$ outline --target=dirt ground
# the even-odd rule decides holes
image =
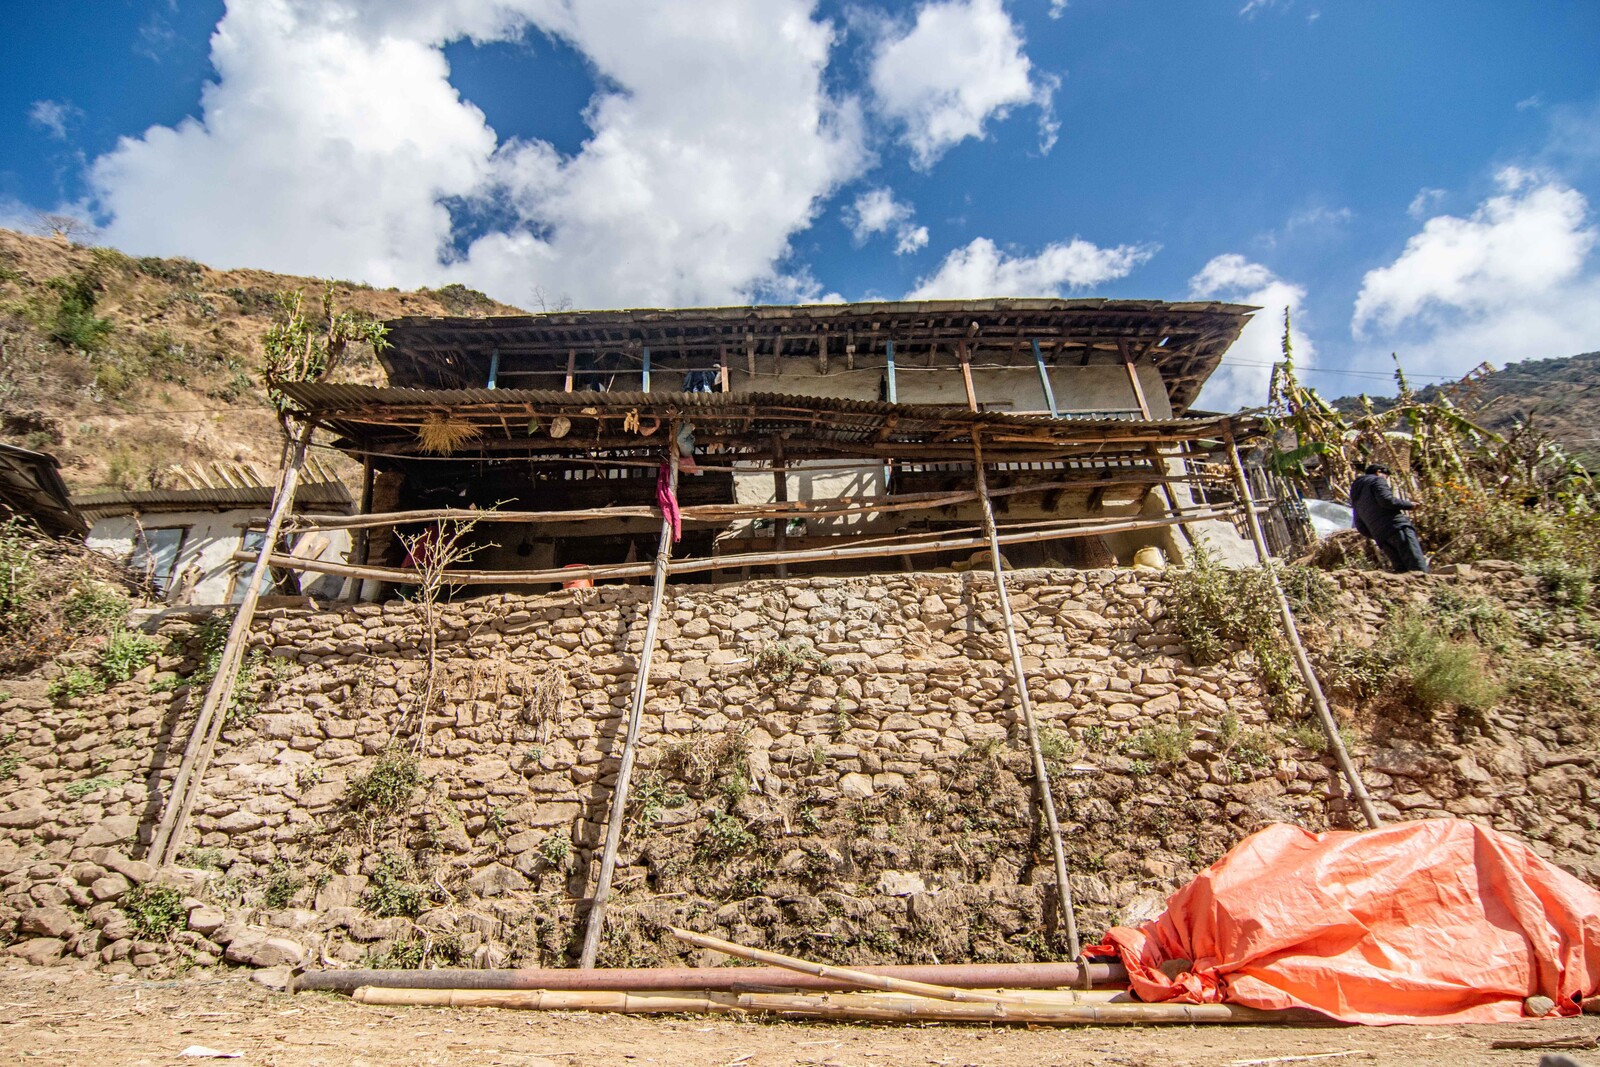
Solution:
[[[271,993],[242,975],[204,976],[173,982],[150,982],[61,968],[11,967],[0,971],[0,1064],[158,1065],[218,1062],[181,1056],[191,1045],[243,1054],[236,1063],[277,1067],[355,1067],[457,1065],[476,1067],[587,1067],[654,1064],[717,1067],[1003,1067],[1106,1064],[1127,1067],[1226,1067],[1302,1063],[1312,1066],[1366,1063],[1502,1067],[1537,1064],[1540,1052],[1491,1050],[1491,1040],[1514,1037],[1600,1037],[1600,1017],[1494,1026],[1359,1028],[1182,1027],[1041,1029],[760,1022],[679,1016],[671,1018],[495,1010],[367,1007],[328,993]],[[1570,1053],[1583,1067],[1600,1067],[1600,1051]]]

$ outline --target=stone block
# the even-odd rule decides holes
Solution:
[[[849,773],[842,776],[840,780],[840,789],[844,796],[858,799],[872,796],[874,791],[873,780],[870,776],[859,773]]]
[[[350,907],[358,905],[369,884],[368,876],[357,874],[355,875],[338,875],[330,877],[327,882],[317,893],[315,899],[315,907],[318,912],[338,907]]]
[[[525,891],[531,888],[527,879],[512,868],[497,863],[489,865],[469,880],[469,887],[480,896],[490,897]]]
[[[226,917],[220,909],[207,905],[201,905],[190,910],[187,921],[187,929],[208,937],[220,929],[226,921]]]
[[[66,947],[66,942],[58,938],[43,937],[30,939],[13,945],[6,950],[7,954],[37,966],[51,965],[61,959]]]
[[[18,925],[20,933],[38,937],[64,939],[69,938],[78,932],[78,924],[72,912],[63,907],[39,907],[22,912]]]
[[[306,954],[305,947],[295,940],[275,935],[273,931],[263,927],[247,926],[240,930],[231,938],[224,957],[231,962],[257,967],[298,966],[304,961]]]
[[[131,888],[131,884],[125,876],[113,873],[96,880],[89,888],[90,892],[96,900],[104,901],[118,899]]]

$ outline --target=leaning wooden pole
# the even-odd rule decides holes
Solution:
[[[1004,577],[1000,544],[987,484],[980,435],[975,426],[972,439],[976,488],[979,500],[984,530],[988,539],[994,578],[1010,653],[1018,698],[1051,844],[1060,904],[1072,957],[1079,957],[1080,946],[1060,827],[1058,821],[1048,767],[1043,756],[1024,668],[1022,655]]]
[[[654,564],[652,596],[634,687],[621,761],[612,797],[599,875],[592,898],[579,967],[591,970],[595,965],[603,932],[605,909],[611,886],[629,793],[631,774],[636,758],[637,741],[647,694],[659,619],[663,605],[673,541],[673,525],[669,515],[663,514],[658,550]],[[672,423],[668,451],[669,490],[676,496],[678,483],[677,423]]]
[[[1283,628],[1298,670],[1307,687],[1312,703],[1340,769],[1370,828],[1377,828],[1382,825],[1359,773],[1344,743],[1324,693],[1299,636],[1295,617],[1277,576],[1257,517],[1255,504],[1231,428],[1226,436],[1228,454],[1249,531],[1261,566],[1268,578],[1277,602]]]
[[[192,807],[228,713],[263,582],[270,570],[275,544],[293,503],[315,425],[307,419],[288,448],[267,527],[251,578],[237,609],[204,702],[197,717],[147,857],[157,867],[169,866],[177,859]]]

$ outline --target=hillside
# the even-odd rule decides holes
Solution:
[[[1521,361],[1482,376],[1467,384],[1431,385],[1419,391],[1420,398],[1431,401],[1447,393],[1452,401],[1492,429],[1505,430],[1520,421],[1532,421],[1593,469],[1600,468],[1600,351],[1568,357]],[[1332,403],[1343,412],[1358,410],[1359,397],[1343,397]],[[1381,411],[1395,403],[1391,397],[1372,397],[1374,407]]]
[[[85,247],[0,229],[0,440],[53,453],[62,461],[64,478],[75,492],[170,486],[173,464],[218,461],[253,462],[269,473],[278,465],[280,434],[259,379],[260,335],[299,290],[314,309],[329,281],[253,270],[214,270],[186,259],[133,258],[111,249]],[[332,281],[335,304],[381,319],[405,315],[494,314],[518,311],[462,286],[410,292]],[[379,372],[370,352],[361,352],[343,374],[355,380],[376,380]]]

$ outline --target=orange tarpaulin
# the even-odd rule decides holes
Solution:
[[[1314,834],[1290,825],[1275,825],[1246,839],[1169,899],[1165,913],[1137,929],[1116,927],[1106,937],[1128,968],[1133,988],[1144,1001],[1223,1002],[1267,1009],[1305,1006],[1342,1021],[1374,1024],[1492,1022],[1522,1019],[1524,998],[1538,993],[1554,998],[1558,1015],[1578,1014],[1578,1000],[1600,991],[1600,893],[1534,854],[1524,843],[1464,820],[1413,821],[1373,831]],[[1169,960],[1192,960],[1191,969],[1170,978],[1158,968]]]

